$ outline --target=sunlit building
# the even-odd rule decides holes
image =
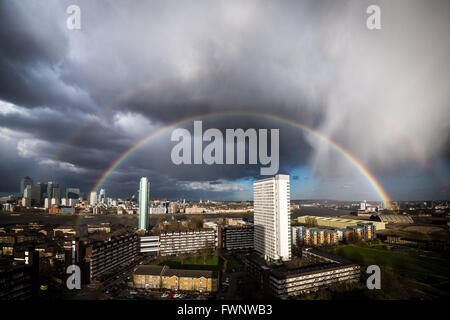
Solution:
[[[141,230],[147,230],[148,226],[149,201],[150,193],[150,184],[147,177],[142,177],[140,181],[139,196],[139,224],[138,229]]]
[[[97,193],[94,191],[95,192],[91,192],[90,195],[90,199],[89,204],[92,206],[97,204]]]
[[[218,271],[198,270],[186,270],[172,269],[167,266],[150,266],[138,266],[133,275],[133,283],[135,288],[144,289],[167,289],[176,291],[180,290],[185,291],[214,292],[218,290]]]
[[[256,181],[254,183],[254,249],[259,253],[265,256],[265,258],[273,261],[286,260],[290,260],[291,256],[291,237],[290,214],[290,192],[289,175],[276,175],[275,177]]]

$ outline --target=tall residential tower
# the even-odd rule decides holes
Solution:
[[[140,181],[139,196],[139,225],[138,229],[141,230],[147,230],[148,226],[148,221],[149,201],[150,185],[149,181],[147,177],[142,177]]]
[[[256,181],[254,183],[254,247],[256,251],[264,255],[267,260],[274,261],[279,261],[280,259],[284,261],[291,259],[291,251],[290,202],[290,190],[289,175],[276,175],[275,177]]]

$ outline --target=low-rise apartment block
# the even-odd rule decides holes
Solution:
[[[323,229],[315,228],[309,228],[301,226],[294,226],[291,233],[292,235],[292,241],[294,245],[301,246],[314,246],[329,245],[333,245],[338,243],[338,236],[336,230]]]
[[[135,288],[144,289],[167,289],[175,291],[189,291],[210,292],[214,292],[218,290],[218,271],[198,270],[190,270],[172,269],[167,266],[153,266],[147,265],[145,266],[139,266],[133,274],[133,284]]]
[[[303,250],[302,258],[316,262],[315,265],[293,269],[284,269],[268,265],[261,257],[255,255],[248,257],[246,262],[248,275],[256,280],[262,289],[276,297],[294,296],[304,293],[315,291],[339,282],[357,282],[360,278],[360,266],[340,257],[327,254],[311,249],[308,250]]]
[[[311,246],[334,245],[341,241],[345,241],[350,239],[354,234],[354,238],[364,241],[374,240],[376,237],[376,228],[374,224],[369,222],[370,223],[359,223],[356,225],[351,225],[344,229],[336,229],[332,230],[330,229],[310,228],[302,226],[296,226],[292,227],[292,243],[298,246]]]

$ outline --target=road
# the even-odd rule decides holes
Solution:
[[[238,286],[238,279],[246,274],[244,273],[246,272],[236,272],[232,273],[229,273],[230,283],[230,285],[225,297],[226,300],[231,300],[236,299],[236,297]]]
[[[121,270],[113,276],[107,280],[103,282],[103,286],[104,290],[110,290],[115,286],[119,286],[127,282],[128,282],[128,278],[132,273],[134,269],[135,268],[143,261],[143,257],[139,257],[129,266],[128,266],[122,270]]]

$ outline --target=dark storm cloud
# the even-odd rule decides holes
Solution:
[[[37,162],[49,180],[52,176],[88,190],[115,159],[140,139],[163,125],[198,114],[231,110],[261,112],[282,116],[316,128],[342,145],[378,175],[394,175],[410,163],[420,163],[420,153],[448,160],[448,119],[449,45],[446,39],[449,28],[449,3],[437,0],[426,6],[418,1],[379,2],[382,9],[383,30],[372,32],[365,27],[367,1],[113,1],[45,1],[2,1],[0,5],[0,105],[5,109],[0,114],[0,133],[12,154],[3,160],[2,167],[14,167],[16,172],[36,170]],[[171,143],[169,130],[141,147],[123,162],[107,180],[108,188],[117,194],[133,192],[140,176],[148,175],[160,196],[201,195],[201,188],[211,196],[221,190],[230,196],[235,191],[232,181],[259,176],[259,166],[174,166],[170,160]],[[347,160],[319,139],[281,122],[255,116],[224,116],[204,119],[204,128],[280,128],[280,172],[288,172],[297,166],[307,164],[324,178],[356,174]],[[67,30],[65,7],[76,3],[82,8],[81,30]],[[4,178],[0,188],[6,191],[11,180]],[[192,130],[192,121],[179,126]],[[23,166],[27,158],[33,165]]]
[[[80,89],[75,83],[67,83],[62,80],[60,66],[69,53],[69,40],[66,36],[62,27],[64,20],[62,14],[64,10],[63,3],[54,1],[41,2],[33,1],[12,1],[8,0],[0,2],[0,42],[2,47],[0,57],[0,95],[2,99],[25,107],[47,106],[60,109],[77,108],[83,109],[89,105],[90,101],[88,94]]]

